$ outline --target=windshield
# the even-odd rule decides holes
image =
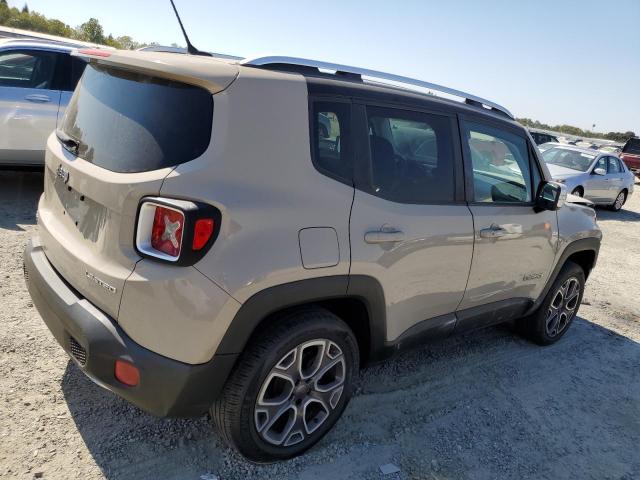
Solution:
[[[577,151],[560,148],[551,148],[541,153],[546,163],[557,165],[582,172],[586,172],[596,156]]]

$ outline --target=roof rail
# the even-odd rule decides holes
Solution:
[[[392,82],[424,88],[459,97],[464,99],[465,103],[479,107],[487,107],[492,110],[497,111],[513,119],[515,118],[507,108],[483,98],[467,93],[447,87],[417,79],[373,70],[338,64],[293,57],[281,56],[268,56],[246,59],[239,62],[242,65],[260,67],[274,65],[287,65],[307,67],[333,71],[337,73],[343,73],[357,75],[374,79],[379,83]]]

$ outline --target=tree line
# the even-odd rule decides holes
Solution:
[[[630,138],[637,136],[633,131],[619,132],[611,132],[605,133],[586,130],[573,126],[564,124],[552,126],[542,123],[536,120],[535,121],[528,118],[520,118],[516,121],[527,127],[544,130],[548,130],[579,137],[592,138],[606,139],[622,143],[626,142]]]
[[[22,9],[8,6],[7,0],[0,0],[0,25],[54,35],[110,46],[115,48],[132,50],[151,45],[158,45],[154,42],[147,44],[138,42],[128,35],[115,37],[111,34],[106,35],[102,26],[97,19],[91,18],[86,22],[74,28],[56,19],[49,19],[40,13],[31,11],[26,3]],[[558,125],[552,126],[527,118],[516,119],[517,121],[528,127],[555,131],[571,135],[589,138],[602,138],[624,143],[629,138],[634,137],[635,133],[631,131],[602,133],[585,130],[569,125]]]
[[[8,6],[7,0],[0,0],[0,25],[15,28],[27,30],[105,45],[120,49],[134,50],[149,45],[158,45],[154,43],[148,44],[138,42],[128,35],[116,37],[110,34],[106,35],[102,26],[97,19],[91,18],[86,22],[74,28],[57,19],[50,19],[39,13],[30,10],[26,3],[22,9]]]

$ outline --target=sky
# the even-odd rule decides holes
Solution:
[[[549,124],[568,124],[603,132],[632,130],[640,135],[640,0],[511,0],[440,0],[436,1],[390,0],[284,0],[280,1],[238,0],[224,2],[217,0],[174,0],[193,44],[199,49],[248,57],[267,55],[297,56],[379,70],[425,80],[472,93],[505,106],[518,117],[528,117]],[[132,36],[136,41],[185,44],[168,0],[27,0],[29,8],[76,27],[93,16],[99,20],[107,34]],[[22,7],[24,0],[9,0],[9,5]]]

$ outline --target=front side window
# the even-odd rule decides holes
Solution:
[[[465,135],[473,170],[474,202],[488,202],[527,203],[532,201],[532,189],[531,172],[528,151],[526,140],[522,137],[501,129],[473,122],[465,122]]]
[[[350,103],[332,102],[314,102],[313,107],[313,155],[315,164],[320,171],[350,183],[352,179],[353,166],[352,159],[347,147],[349,143]]]
[[[0,87],[11,87],[41,89],[50,89],[54,75],[56,66],[56,53],[36,50],[10,50],[0,53]]]
[[[454,160],[450,119],[445,116],[387,108],[367,107],[367,115],[371,164],[370,190],[374,194],[396,202],[422,204],[452,202],[454,198]]]
[[[599,158],[594,167],[594,170],[599,168],[604,170],[606,173],[607,169],[607,165],[606,158],[604,157],[600,157],[602,158]]]

